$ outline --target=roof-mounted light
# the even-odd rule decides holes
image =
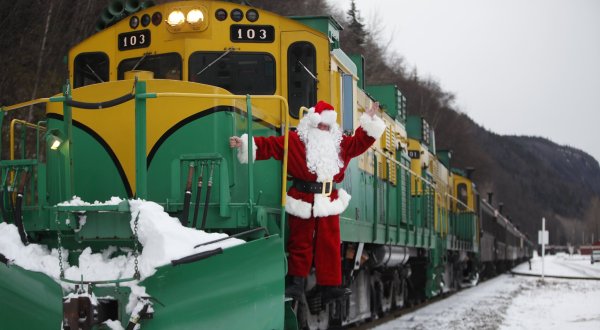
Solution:
[[[192,32],[200,32],[207,29],[210,21],[207,10],[204,6],[198,5],[194,5],[192,6],[182,6],[169,9],[166,22],[168,26],[168,31],[173,33]]]
[[[197,9],[192,9],[192,10],[188,12],[186,19],[186,20],[189,24],[196,25],[202,24],[204,20],[204,14],[201,10]]]
[[[167,22],[171,27],[176,27],[182,25],[185,21],[185,16],[182,11],[176,10],[174,11],[173,11],[168,15]]]

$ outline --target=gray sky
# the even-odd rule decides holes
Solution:
[[[500,134],[532,135],[545,137],[559,144],[572,146],[585,151],[600,160],[600,0],[356,0],[357,9],[368,27],[383,30],[386,37],[382,42],[383,46],[389,42],[390,51],[403,56],[409,68],[416,67],[421,76],[429,76],[440,82],[443,89],[456,95],[458,108],[487,129]],[[347,10],[350,6],[350,0],[327,0],[333,5]]]

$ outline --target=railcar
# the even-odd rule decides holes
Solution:
[[[506,216],[502,214],[502,204],[497,208],[493,206],[493,193],[488,193],[488,199],[480,201],[481,207],[481,251],[480,256],[482,268],[481,270],[482,276],[487,278],[503,272],[512,268],[518,263],[526,261],[532,257],[533,249],[533,244],[526,235],[519,230]]]
[[[100,328],[111,320],[129,328],[139,325],[145,329],[217,328],[222,329],[320,329],[363,321],[410,303],[415,303],[477,280],[481,245],[478,195],[472,179],[450,166],[450,152],[435,149],[435,134],[423,118],[407,116],[405,98],[395,85],[364,85],[365,60],[360,54],[345,54],[338,39],[341,27],[332,17],[284,17],[245,5],[215,1],[182,1],[153,6],[133,0],[115,1],[102,13],[98,32],[73,47],[68,54],[69,77],[62,94],[2,108],[0,116],[33,103],[46,103],[46,119],[41,123],[12,122],[10,136],[15,136],[14,127],[36,130],[35,151],[25,152],[25,143],[11,143],[11,158],[0,161],[2,221],[17,226],[21,244],[53,249],[59,254],[58,274],[42,274],[23,265],[0,266],[0,293],[14,303],[1,305],[0,317],[8,328]],[[386,122],[386,131],[370,150],[352,161],[341,186],[353,196],[341,219],[343,282],[353,293],[348,297],[324,304],[311,275],[302,300],[285,299],[286,247],[285,193],[287,186],[286,163],[273,160],[241,165],[228,145],[229,135],[267,136],[284,134],[298,123],[302,108],[314,105],[319,100],[326,100],[338,110],[340,127],[350,135],[358,125],[358,116],[376,100],[382,105],[378,115]],[[158,267],[154,275],[141,279],[137,270],[137,257],[143,250],[131,204],[133,199],[153,200],[185,227],[200,231],[224,233],[245,239],[243,245],[192,254]],[[89,250],[111,256],[116,249],[136,261],[134,276],[98,279],[70,278],[63,273],[65,265],[76,265]],[[73,204],[73,195],[85,201],[103,201],[118,196],[123,202],[109,204]],[[144,287],[145,293],[134,292],[133,287]]]

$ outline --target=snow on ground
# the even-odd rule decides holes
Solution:
[[[581,277],[595,277],[600,278],[600,264],[591,264],[589,255],[571,255],[560,253],[554,256],[546,256],[544,264],[544,274],[550,276],[558,276]],[[527,263],[522,264],[514,268],[513,271],[520,273],[533,274],[542,274],[542,258],[536,255],[531,261],[532,266],[530,271]]]
[[[546,278],[543,283],[539,278],[504,274],[471,288],[464,290],[445,299],[374,328],[378,330],[413,329],[490,329],[513,330],[529,329],[556,330],[569,329],[596,330],[600,329],[600,281],[556,279]],[[545,275],[585,277],[600,277],[600,263],[590,264],[589,256],[570,255],[545,256]],[[534,274],[541,274],[541,258],[533,258],[531,272],[527,262],[515,267],[515,271]]]

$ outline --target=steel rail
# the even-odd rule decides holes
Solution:
[[[588,277],[568,276],[552,275],[548,275],[544,274],[544,278],[566,279],[571,280],[591,280],[600,281],[600,277]],[[513,275],[519,276],[536,277],[541,278],[542,276],[538,274],[531,274],[512,271],[510,273]]]

